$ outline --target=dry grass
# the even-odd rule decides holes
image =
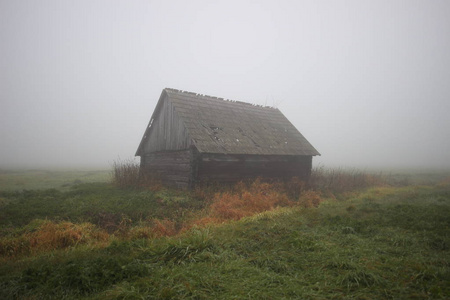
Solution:
[[[145,224],[133,226],[129,220],[124,218],[114,232],[110,233],[90,223],[75,224],[70,222],[55,222],[47,220],[35,220],[33,223],[26,227],[24,231],[13,236],[0,238],[0,257],[5,259],[10,258],[15,258],[27,255],[35,255],[44,252],[68,249],[81,245],[90,245],[98,247],[106,247],[113,239],[126,240],[130,240],[154,238],[172,236],[179,233],[174,222],[168,219],[159,220],[157,219],[152,220]]]
[[[260,299],[342,299],[346,294],[362,299],[445,299],[449,293],[448,247],[449,180],[445,179],[435,186],[391,187],[379,178],[351,173],[341,174],[335,170],[321,173],[308,185],[295,178],[286,183],[257,181],[242,183],[226,188],[198,189],[189,193],[167,189],[157,193],[142,189],[121,189],[96,185],[81,185],[67,193],[54,191],[13,193],[3,193],[0,199],[3,211],[15,202],[26,204],[17,207],[15,218],[42,204],[52,221],[40,219],[16,225],[5,223],[0,233],[1,299],[64,299],[139,299],[144,298],[167,299],[251,298]],[[70,218],[88,201],[98,201],[103,209],[94,223],[74,223],[84,218]],[[64,201],[72,208],[66,215],[56,210]],[[247,217],[244,221],[217,226],[213,225]],[[143,214],[147,210],[161,210],[156,214]],[[331,201],[334,194],[344,201]],[[121,193],[115,201],[106,201]],[[12,215],[15,209],[10,209],[7,214]],[[175,238],[157,238],[175,235]]]
[[[88,223],[76,224],[69,222],[65,222],[57,223],[49,221],[45,221],[38,229],[37,231],[29,233],[25,235],[30,242],[30,246],[33,251],[41,251],[57,249],[63,249],[81,244],[96,242],[103,242],[109,240],[109,235],[105,232],[99,229],[92,224]]]
[[[441,180],[437,183],[437,186],[443,187],[450,186],[450,177],[447,177]]]
[[[322,196],[321,198],[321,193],[316,191],[310,190],[308,190],[301,194],[298,200],[298,205],[305,208],[318,207],[319,205],[323,200]]]
[[[382,186],[386,184],[386,177],[381,174],[370,174],[362,171],[356,170],[332,169],[327,169],[320,167],[312,170],[311,176],[308,183],[309,188],[318,191],[326,193],[331,193],[335,195],[376,186]]]
[[[380,174],[378,175],[370,174],[355,170],[349,171],[338,169],[329,169],[319,168],[313,170],[310,180],[306,183],[298,178],[295,177],[286,182],[265,182],[260,179],[248,183],[240,182],[234,186],[212,195],[209,190],[198,189],[193,192],[205,199],[209,198],[210,204],[207,216],[195,221],[194,223],[200,225],[223,222],[229,220],[236,220],[259,213],[272,210],[278,207],[299,206],[305,208],[317,207],[326,199],[334,200],[338,196],[373,187],[386,185],[386,178]]]
[[[135,163],[132,159],[123,161],[119,160],[114,162],[112,166],[113,169],[112,174],[112,183],[117,186],[122,187],[135,187],[139,186],[140,182],[140,169],[139,164]]]
[[[184,232],[195,226],[200,227],[236,220],[281,207],[287,207],[298,206],[304,208],[311,208],[318,207],[322,201],[332,199],[339,195],[344,195],[370,187],[386,185],[383,176],[377,176],[357,171],[327,170],[322,168],[313,170],[310,182],[306,183],[295,177],[286,182],[266,182],[261,179],[257,179],[252,182],[240,182],[233,186],[223,187],[196,187],[189,196],[207,202],[204,210],[190,213],[190,218],[181,220],[168,218],[150,219],[139,224],[134,223],[123,214],[116,219],[116,215],[104,213],[100,215],[102,222],[97,223],[101,228],[89,223],[76,224],[68,222],[36,221],[40,223],[20,234],[0,239],[0,256],[7,257],[68,248],[81,244],[109,242],[112,236],[125,240],[171,236]],[[123,162],[115,162],[113,167],[113,183],[124,188],[135,187],[157,189],[163,188],[159,183],[139,175],[139,165],[130,160]]]
[[[89,245],[74,250],[48,254],[16,260],[3,258],[0,263],[0,299],[145,299],[240,299],[244,298],[265,299],[342,299],[348,295],[360,299],[447,299],[449,294],[449,240],[448,235],[449,191],[447,187],[427,187],[387,188],[383,187],[360,192],[360,197],[331,203],[306,210],[300,208],[314,206],[322,199],[320,191],[302,191],[297,200],[288,198],[289,203],[298,203],[299,207],[294,209],[288,207],[259,214],[244,221],[218,226],[209,226],[205,229],[197,228],[175,238],[144,239],[173,234],[176,227],[173,221],[164,218],[144,220],[139,224],[130,224],[124,217],[122,225],[124,237],[114,236],[107,247],[93,251]],[[249,213],[281,205],[269,199],[276,194],[287,194],[282,184],[258,182],[238,185],[232,189],[216,193],[211,200],[214,206],[229,200]],[[65,223],[43,224],[24,230],[31,236],[44,238],[56,247],[72,247],[83,241],[78,227]],[[195,222],[200,226],[218,222],[212,215],[200,214],[204,218]],[[267,204],[256,204],[257,197]],[[58,238],[47,237],[48,233],[56,234]],[[178,205],[170,209],[184,208]],[[236,215],[226,215],[234,219]]]
[[[323,201],[319,192],[306,190],[306,184],[297,178],[294,178],[287,182],[265,182],[260,179],[248,183],[241,182],[226,190],[216,193],[211,197],[206,216],[193,221],[190,226],[205,226],[214,223],[222,223],[231,220],[236,220],[263,212],[273,210],[280,207],[285,207],[300,206],[305,208],[316,207]],[[199,194],[199,190],[194,193]]]
[[[274,189],[274,184],[262,182],[259,178],[252,183],[248,185],[241,182],[234,187],[232,191],[225,192],[216,194],[213,199],[210,208],[210,217],[228,220],[237,220],[250,215],[264,211],[272,210],[276,207],[293,205],[293,203],[284,192]]]
[[[59,249],[65,249],[82,244],[106,244],[109,239],[109,234],[90,223],[75,224],[70,222],[54,222],[46,220],[36,220],[21,234],[17,236],[0,238],[0,255],[6,257],[14,257],[20,255],[27,255]]]
[[[176,223],[171,220],[167,219],[160,220],[158,219],[154,219],[147,223],[136,226],[128,227],[126,231],[119,232],[121,234],[115,233],[119,238],[129,240],[143,239],[156,238],[176,235],[179,232],[176,228]]]
[[[145,187],[155,191],[162,189],[162,184],[160,180],[154,176],[150,174],[140,172],[140,165],[132,160],[133,159],[129,159],[124,161],[120,160],[114,162],[112,166],[112,183],[116,186],[123,188],[128,188]]]
[[[151,229],[151,232],[157,237],[167,236],[171,236],[176,235],[177,231],[175,227],[175,222],[172,221],[167,219],[163,219],[165,220],[154,220],[154,224]]]

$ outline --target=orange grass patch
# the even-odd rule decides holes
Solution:
[[[294,205],[294,202],[290,200],[286,194],[278,189],[274,189],[274,184],[262,182],[258,179],[248,186],[241,182],[236,185],[232,191],[225,192],[216,194],[213,199],[210,208],[210,217],[223,220],[238,220],[243,217],[248,216],[265,211],[274,209],[279,206],[290,206]]]
[[[168,219],[161,220],[155,219],[154,221],[154,225],[152,226],[151,231],[156,237],[168,236],[172,236],[176,234],[177,232],[176,227],[174,222]]]
[[[24,254],[33,254],[44,251],[69,248],[79,244],[98,243],[107,242],[110,236],[104,231],[99,229],[94,225],[90,223],[75,224],[70,222],[63,222],[57,223],[45,220],[34,230],[26,232],[17,237],[7,237],[0,239],[0,255],[12,257]]]
[[[321,196],[320,192],[315,191],[311,190],[309,190],[305,192],[299,197],[298,204],[301,206],[305,208],[318,207],[319,205],[323,200]]]
[[[153,219],[141,225],[133,225],[132,220],[123,215],[118,225],[111,215],[102,215],[102,227],[110,230],[110,233],[90,223],[75,224],[70,222],[57,222],[38,220],[21,234],[17,236],[0,238],[0,256],[9,257],[26,254],[34,254],[39,252],[74,247],[80,244],[102,244],[107,245],[110,240],[111,236],[126,240],[172,236],[186,231],[196,226],[203,227],[212,224],[219,224],[231,220],[236,220],[259,213],[272,210],[278,207],[289,207],[297,205],[307,208],[316,207],[322,202],[321,193],[313,190],[306,190],[305,183],[295,178],[286,183],[278,182],[264,182],[260,179],[247,183],[241,182],[232,187],[215,193],[210,189],[204,190],[198,189],[193,192],[211,204],[207,208],[189,221],[181,223],[168,219]]]

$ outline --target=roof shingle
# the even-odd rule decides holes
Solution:
[[[245,102],[225,100],[221,98],[203,95],[166,88],[165,91],[175,110],[184,123],[188,133],[194,144],[200,152],[209,153],[248,154],[279,155],[320,155],[319,153],[278,109],[265,106],[253,105]]]

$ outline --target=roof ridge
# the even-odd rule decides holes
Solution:
[[[220,97],[203,94],[192,92],[171,88],[165,88],[166,91],[168,91],[181,94],[186,94],[193,95],[199,97],[215,99],[229,102],[236,103],[253,107],[266,108],[275,110],[279,110],[276,107],[264,105],[253,103],[235,100],[222,98]]]

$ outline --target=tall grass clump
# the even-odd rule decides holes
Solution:
[[[155,177],[150,174],[145,173],[140,171],[140,165],[132,160],[133,159],[123,160],[114,161],[112,165],[112,183],[116,186],[122,188],[150,187],[153,190],[158,190],[162,188],[161,182]]]
[[[112,183],[119,187],[135,187],[139,185],[140,181],[140,166],[135,162],[131,159],[123,161],[122,160],[114,161],[112,165]]]
[[[321,191],[327,193],[331,193],[335,195],[364,189],[372,187],[381,186],[386,184],[386,178],[381,174],[372,174],[358,170],[330,169],[326,169],[322,167],[313,168],[308,184],[310,189]]]

